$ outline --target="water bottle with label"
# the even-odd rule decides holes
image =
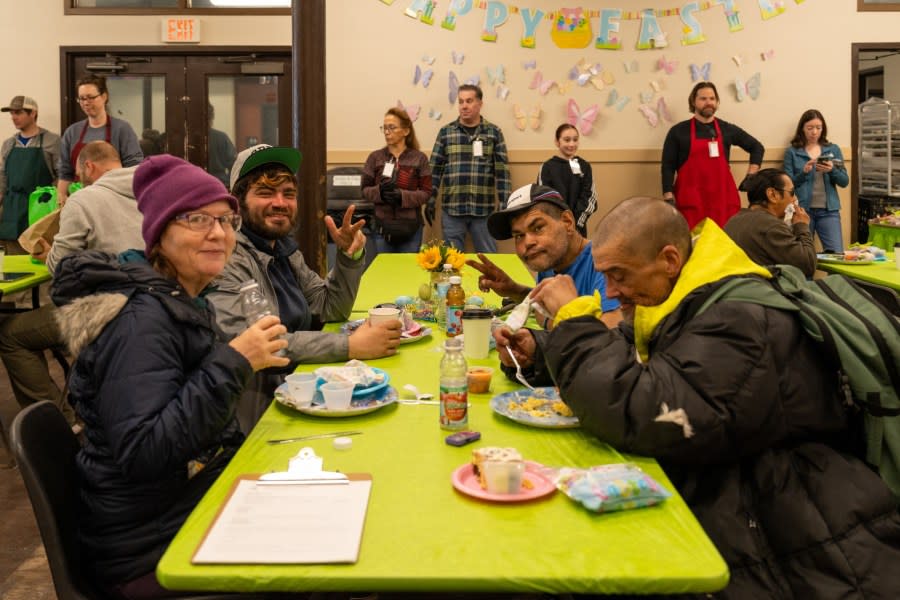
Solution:
[[[440,364],[440,425],[442,429],[453,430],[459,430],[467,428],[468,423],[467,414],[468,401],[467,372],[467,363],[462,351],[464,346],[460,338],[451,338],[446,340],[444,346],[445,352]]]
[[[463,334],[462,312],[465,304],[465,293],[461,285],[461,276],[452,276],[450,279],[450,287],[446,295],[446,336],[452,337]]]
[[[434,302],[434,313],[437,326],[441,331],[446,331],[446,295],[450,286],[450,278],[454,269],[451,264],[444,264],[443,269],[439,278],[435,285],[435,289],[433,294]]]

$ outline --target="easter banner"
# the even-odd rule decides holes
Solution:
[[[640,25],[635,47],[642,50],[666,48],[669,43],[670,31],[679,31],[681,45],[697,44],[707,40],[702,29],[701,13],[715,8],[725,18],[730,32],[741,31],[743,26],[737,0],[711,0],[687,2],[676,8],[647,8],[635,11],[618,8],[589,9],[581,7],[547,9],[523,7],[496,0],[449,0],[443,14],[436,14],[438,3],[434,0],[403,0],[405,15],[431,27],[437,22],[443,29],[455,30],[458,19],[468,16],[476,9],[483,12],[481,40],[496,43],[501,28],[516,29],[520,37],[520,45],[525,48],[536,48],[538,37],[548,37],[558,47],[564,49],[582,49],[593,45],[596,49],[617,50],[623,48],[618,28],[622,21],[637,20]],[[756,0],[762,20],[767,20],[782,14],[786,9],[787,0]],[[383,4],[392,5],[396,0],[380,0]],[[793,0],[795,4],[801,4],[805,0]],[[708,18],[715,12],[702,16]]]

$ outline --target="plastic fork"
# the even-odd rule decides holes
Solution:
[[[531,390],[535,389],[527,380],[523,374],[521,367],[509,346],[505,346],[506,349],[516,368],[516,379],[522,384]]]

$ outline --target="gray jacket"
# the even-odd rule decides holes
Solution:
[[[144,243],[141,232],[142,216],[137,207],[132,186],[136,166],[109,170],[92,184],[78,191],[69,198],[60,214],[60,229],[54,239],[46,261],[49,271],[54,272],[59,261],[66,255],[86,249],[94,249],[117,254],[130,248],[143,249]]]
[[[235,251],[221,274],[213,283],[213,289],[206,297],[215,305],[218,324],[231,339],[249,326],[242,313],[239,289],[244,282],[251,280],[257,281],[263,294],[277,312],[278,301],[267,270],[273,257],[259,250],[243,233],[237,232]],[[302,253],[298,250],[289,258],[297,283],[309,305],[310,311],[320,322],[343,321],[349,317],[365,266],[365,259],[353,260],[338,251],[335,266],[324,280],[305,263]],[[292,331],[287,333],[287,355],[293,364],[303,362],[321,363],[347,360],[349,351],[348,335],[315,331]],[[245,389],[242,399],[238,402],[238,416],[243,431],[248,432],[267,408],[273,397],[274,390],[283,380],[277,373],[259,372]]]

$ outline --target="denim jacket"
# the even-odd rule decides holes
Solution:
[[[785,153],[784,160],[784,170],[791,179],[795,186],[796,196],[801,207],[809,211],[812,195],[813,179],[816,174],[816,170],[811,170],[808,174],[803,172],[804,166],[811,158],[805,148],[790,147]],[[830,211],[836,211],[840,209],[840,200],[835,186],[846,187],[849,182],[849,177],[843,162],[843,158],[840,148],[835,144],[823,145],[821,156],[830,156],[841,163],[839,167],[835,162],[832,172],[825,174],[826,209]]]

